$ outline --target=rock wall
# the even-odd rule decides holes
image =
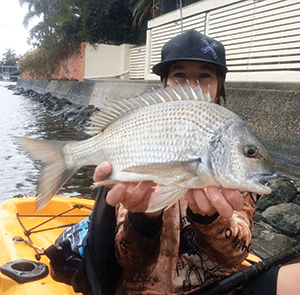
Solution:
[[[69,100],[74,103],[81,105],[88,105],[94,88],[94,82],[77,82],[71,81],[53,80],[47,81],[49,80],[33,79],[22,79],[17,81],[17,86],[22,87],[26,90],[31,89],[41,94],[49,92],[53,95],[59,98],[65,98]]]

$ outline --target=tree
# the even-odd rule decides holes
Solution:
[[[143,22],[144,22],[149,19],[153,18],[158,14],[159,6],[157,2],[158,1],[148,0],[140,0],[134,5],[133,12],[133,19],[132,23],[134,27],[138,25],[139,26],[141,26]]]
[[[111,43],[115,44],[128,43],[140,44],[145,42],[147,20],[179,8],[179,0],[88,0],[84,1],[80,0],[19,0],[21,5],[28,3],[28,11],[22,23],[26,26],[35,15],[43,19],[31,30],[30,39],[30,43],[34,46],[41,46],[45,47],[54,46],[59,43],[76,44],[81,42],[98,43]],[[196,0],[182,0],[183,6],[198,1]]]
[[[28,70],[33,72],[37,72],[41,70],[50,74],[54,71],[58,60],[63,60],[73,53],[81,42],[87,42],[91,44],[99,43],[118,44],[126,43],[139,44],[145,41],[145,28],[136,27],[132,28],[132,11],[129,5],[130,0],[88,0],[84,1],[80,0],[20,0],[24,3],[28,3],[28,13],[24,19],[24,23],[28,22],[30,18],[36,15],[42,17],[42,21],[37,24],[30,32],[30,42],[36,49],[33,53],[26,56],[20,61],[22,71]]]
[[[127,43],[140,43],[141,35],[145,35],[145,30],[140,28],[134,28],[131,26],[132,18],[132,9],[130,5],[130,0],[89,0],[85,1],[79,0],[20,0],[20,4],[28,3],[28,12],[24,19],[23,24],[28,26],[29,20],[35,16],[42,17],[42,21],[31,30],[30,39],[30,43],[34,46],[48,46],[52,44],[64,42],[70,44],[77,44],[81,42],[98,43],[112,43],[116,44]]]
[[[147,24],[147,20],[156,16],[173,10],[178,8],[178,0],[68,0],[19,0],[21,5],[28,3],[28,12],[23,21],[26,27],[32,18],[36,16],[40,17],[41,21],[30,30],[29,43],[37,49],[32,54],[28,54],[19,62],[22,70],[38,71],[42,70],[50,73],[54,71],[56,65],[58,60],[63,60],[73,53],[81,42],[87,42],[91,44],[101,43],[114,44],[118,45],[123,43],[138,44],[144,44],[146,39]],[[185,0],[185,2],[195,2],[195,0]]]
[[[75,38],[79,40],[88,42],[92,44],[97,43],[110,43],[114,44],[129,43],[137,43],[141,32],[141,28],[132,28],[131,24],[132,18],[132,13],[129,4],[129,0],[89,0],[84,2],[77,0],[76,7],[76,20],[69,14],[69,21],[66,21],[65,15],[60,16],[63,21],[63,25],[61,28],[65,33],[66,38],[70,40],[70,37]]]
[[[4,54],[2,54],[3,57],[1,61],[2,64],[8,66],[16,66],[18,61],[20,57],[18,57],[14,50],[13,50],[10,48],[8,48]]]
[[[140,26],[144,23],[151,19],[155,18],[155,17],[175,10],[179,8],[180,6],[180,0],[141,0],[135,1],[137,0],[131,0],[131,4],[135,3],[133,9],[133,26]],[[197,2],[202,1],[200,0],[182,0],[182,6],[184,6]]]

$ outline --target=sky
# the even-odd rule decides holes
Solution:
[[[18,0],[0,0],[0,37],[0,60],[3,58],[2,54],[6,52],[9,47],[14,50],[17,55],[22,55],[26,53],[31,48],[27,43],[27,39],[29,36],[29,29],[39,21],[37,19],[33,20],[29,25],[26,30],[22,23],[25,15],[27,11],[27,4],[21,7]]]

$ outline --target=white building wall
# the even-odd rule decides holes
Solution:
[[[130,63],[130,55],[129,50],[133,46],[129,44],[115,45],[99,44],[95,46],[86,43],[85,54],[85,79],[95,79],[114,78],[129,79],[129,74],[128,74]],[[121,75],[123,73],[127,74]]]
[[[183,8],[183,31],[193,28],[222,42],[225,47],[229,71],[227,75],[227,81],[290,82],[300,82],[300,0],[244,0],[240,1],[234,0],[204,0]],[[144,76],[146,80],[160,79],[150,71],[154,64],[160,61],[160,52],[163,44],[181,32],[180,14],[178,10],[148,21]]]

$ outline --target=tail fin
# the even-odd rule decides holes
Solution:
[[[21,137],[22,138],[18,138],[19,141],[24,148],[34,160],[42,161],[43,167],[41,171],[41,175],[40,180],[38,186],[38,192],[39,196],[36,205],[36,210],[42,209],[51,199],[57,192],[60,188],[77,170],[77,168],[66,167],[65,162],[64,156],[62,152],[62,149],[66,143],[66,142],[44,140]]]

